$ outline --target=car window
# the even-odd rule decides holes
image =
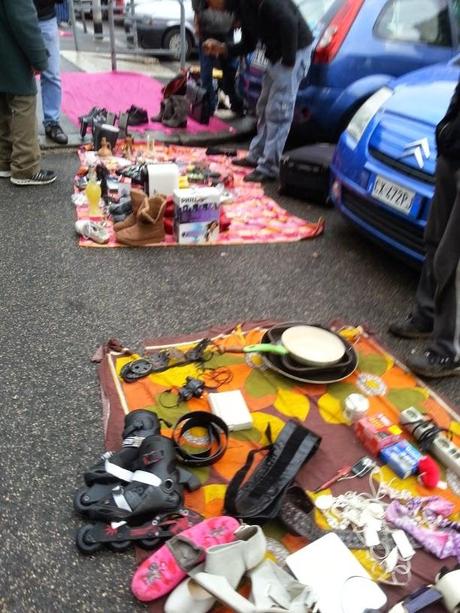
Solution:
[[[343,4],[344,0],[294,0],[302,15],[315,36],[325,23],[331,20],[329,16],[331,10],[335,13],[338,7]]]
[[[453,3],[453,7],[455,18],[456,18],[457,26],[458,27],[460,28],[460,0],[453,0],[452,5]]]
[[[378,19],[374,30],[376,35],[384,39],[403,42],[422,43],[441,46],[451,46],[452,44],[448,5],[447,0],[389,0],[383,9]]]

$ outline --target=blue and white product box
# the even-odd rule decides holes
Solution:
[[[178,189],[174,191],[173,198],[175,209],[174,223],[176,239],[181,244],[204,244],[213,242],[217,240],[219,233],[220,203],[220,194],[219,190],[213,187],[198,187],[186,189]]]
[[[387,447],[381,450],[380,455],[381,459],[395,472],[398,477],[404,479],[416,473],[419,461],[423,456],[415,447],[405,440],[403,440],[395,444]]]

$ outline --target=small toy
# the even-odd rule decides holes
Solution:
[[[109,143],[106,138],[107,137],[102,137],[101,141],[101,145],[99,149],[98,150],[98,155],[101,157],[107,157],[112,155],[112,152],[111,147]]]

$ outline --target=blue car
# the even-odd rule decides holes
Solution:
[[[435,128],[444,115],[460,75],[460,55],[448,64],[431,66],[408,74],[391,82],[369,98],[354,116],[337,144],[331,170],[332,174],[331,199],[344,216],[367,235],[410,263],[420,265],[424,258],[423,234],[434,190],[436,157]]]
[[[303,134],[315,139],[335,142],[354,114],[364,101],[392,79],[425,66],[450,60],[459,50],[460,1],[456,0],[294,0],[309,24],[315,35],[311,67],[299,90],[296,107],[295,128],[298,134],[300,124],[304,124]],[[259,52],[247,57],[240,73],[240,88],[250,108],[254,107],[259,96],[263,71]]]

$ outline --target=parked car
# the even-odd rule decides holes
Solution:
[[[296,105],[295,125],[297,134],[302,123],[305,130],[300,130],[312,138],[335,142],[353,115],[365,100],[393,78],[428,65],[448,61],[457,53],[459,48],[459,0],[294,0],[315,34],[311,66],[307,76],[301,84]],[[240,89],[250,107],[255,107],[260,91],[262,74],[259,60],[253,68],[250,55],[240,73]]]
[[[180,5],[178,0],[135,0],[135,15],[130,14],[128,4],[125,14],[124,24],[128,45],[135,45],[134,23],[136,24],[138,44],[142,49],[163,49],[169,51],[173,57],[180,57]],[[184,0],[186,39],[186,57],[189,57],[193,49],[197,47],[198,42],[194,27],[194,14],[191,0]]]
[[[413,263],[420,264],[424,258],[423,234],[434,190],[436,156],[435,127],[445,113],[460,75],[460,55],[449,63],[425,68],[408,74],[391,82],[368,99],[355,115],[338,142],[331,168],[332,178],[331,199],[346,218],[367,235],[396,254]]]

